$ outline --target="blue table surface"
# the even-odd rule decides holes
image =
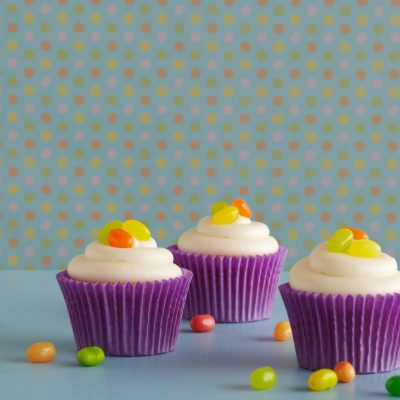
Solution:
[[[218,324],[213,332],[202,334],[191,333],[188,321],[182,322],[176,350],[170,353],[151,357],[126,358],[108,357],[101,366],[86,368],[78,365],[75,358],[76,349],[65,305],[55,279],[56,271],[0,271],[0,399],[9,400],[18,399],[125,399],[242,399],[295,399],[377,399],[386,397],[385,380],[399,372],[358,376],[354,382],[347,384],[340,384],[335,388],[326,392],[312,393],[307,388],[307,379],[310,372],[297,367],[293,342],[275,342],[272,335],[275,324],[287,317],[279,294],[272,318],[264,321],[245,324]],[[35,341],[53,341],[57,348],[57,357],[51,364],[31,364],[25,360],[25,349]],[[270,391],[255,391],[247,384],[251,370],[267,365],[273,366],[277,370],[278,379],[276,387]],[[287,272],[281,278],[282,283],[287,280]]]

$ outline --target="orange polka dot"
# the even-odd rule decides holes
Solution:
[[[217,100],[216,96],[208,96],[207,99],[207,104],[211,106],[213,106],[217,104]]]
[[[116,123],[118,121],[118,117],[116,113],[111,113],[107,115],[107,121],[111,123]]]
[[[334,0],[324,0],[325,5],[328,6],[333,6],[335,2]]]
[[[194,68],[190,70],[191,77],[195,79],[200,77],[201,75],[201,70],[198,68]]]
[[[290,141],[289,144],[289,149],[292,150],[298,150],[299,146],[299,142],[295,141]]]
[[[9,238],[8,243],[9,247],[10,247],[14,248],[18,246],[19,242],[20,241],[16,238],[14,237],[10,237],[12,238]]]
[[[218,32],[218,25],[214,23],[210,23],[209,25],[208,23],[207,29],[208,33],[212,34],[216,34],[214,33]]]
[[[35,148],[35,144],[34,140],[30,139],[26,139],[28,140],[25,140],[25,146],[27,149],[31,149]]]
[[[101,218],[101,213],[98,211],[94,211],[90,213],[90,216],[91,220],[95,221],[99,221]]]
[[[192,5],[197,6],[201,5],[201,0],[192,0],[191,3],[192,1]]]
[[[344,168],[339,168],[337,172],[339,176],[339,177],[344,178],[346,178],[348,175],[348,170]]]
[[[118,43],[115,41],[110,41],[107,43],[107,47],[109,51],[113,52],[118,50]]]
[[[133,68],[125,68],[124,71],[124,76],[127,78],[132,78],[135,74],[135,72]]]
[[[339,104],[344,107],[348,106],[349,104],[349,98],[345,97],[346,96],[341,96],[339,99]]]
[[[79,22],[78,22],[74,24],[74,31],[78,33],[84,32],[85,30],[85,25],[83,23]]]
[[[152,25],[148,23],[144,23],[142,24],[141,25],[141,31],[144,33],[150,33],[152,28],[151,26]]]
[[[173,117],[174,122],[178,124],[179,124],[183,123],[184,119],[184,116],[181,114],[175,114]]]
[[[331,141],[327,141],[327,140],[322,142],[321,146],[323,150],[327,151],[331,150],[332,146],[332,145]]]
[[[8,96],[8,100],[9,104],[17,104],[18,102],[18,96],[14,95],[16,94],[12,94]]]
[[[57,73],[57,74],[60,78],[64,78],[68,76],[68,69],[64,68],[58,68]]]
[[[250,121],[250,117],[246,114],[241,114],[239,119],[242,124],[248,124]]]
[[[357,141],[354,146],[355,146],[355,149],[359,151],[361,151],[365,149],[365,143],[362,141]]]
[[[107,186],[107,193],[111,195],[115,195],[118,191],[118,187],[116,185],[112,184]]]
[[[50,256],[46,255],[44,256],[42,256],[41,259],[42,265],[47,266],[51,264],[52,262],[52,258]]]
[[[84,246],[85,242],[83,238],[75,238],[74,241],[74,245],[76,248],[80,248]]]
[[[251,50],[251,44],[248,42],[243,42],[240,44],[240,48],[242,50],[240,51],[247,52]]]
[[[198,151],[200,148],[200,142],[197,140],[192,140],[190,143],[190,148],[194,151]]]
[[[388,150],[393,151],[397,150],[398,149],[398,145],[397,142],[393,141],[389,141],[387,145]]]
[[[99,150],[102,146],[102,142],[98,139],[94,139],[90,142],[90,146],[92,150]]]
[[[91,69],[90,74],[93,78],[99,78],[101,76],[101,72],[102,73],[100,68],[96,67],[95,67]]]
[[[316,51],[317,49],[317,44],[314,42],[310,42],[308,43],[307,44],[307,48],[308,52],[312,53]]]
[[[379,187],[377,186],[373,186],[370,188],[370,192],[372,196],[379,196],[381,191]]]
[[[285,29],[283,24],[275,24],[273,28],[275,33],[280,34],[284,33]]]
[[[141,167],[140,173],[141,171],[141,176],[145,177],[149,177],[151,173],[151,170],[147,167],[143,167],[142,169]]]
[[[173,193],[176,195],[181,195],[183,192],[183,186],[181,185],[175,185],[173,188]]]
[[[176,41],[174,44],[174,49],[178,52],[180,52],[184,50],[185,46],[184,42],[182,41]]]
[[[18,175],[19,173],[19,171],[17,167],[13,166],[8,168],[8,175],[14,177]]]
[[[266,78],[268,74],[266,70],[264,69],[258,69],[256,73],[257,77],[260,79],[264,79]]]
[[[291,2],[292,6],[297,7],[299,7],[301,4],[301,0],[291,0]]]
[[[386,214],[386,220],[391,223],[395,222],[397,219],[396,214],[392,212]]]
[[[239,188],[239,193],[243,195],[248,195],[249,191],[249,187],[246,185],[241,185]]]
[[[158,0],[158,4],[161,6],[166,6],[168,4],[168,0]]]
[[[60,139],[57,144],[58,144],[58,148],[63,149],[67,149],[68,147],[68,141],[65,139]]]
[[[216,169],[214,168],[210,168],[212,167],[206,169],[206,175],[211,178],[215,176],[216,176]]]
[[[323,72],[323,77],[326,79],[332,79],[334,75],[333,71],[330,69],[325,69]]]
[[[256,149],[260,151],[265,150],[267,147],[267,142],[263,140],[258,140],[256,143]]]
[[[32,211],[26,211],[25,214],[25,220],[29,221],[33,221],[36,217],[34,212]]]
[[[129,6],[133,5],[135,2],[135,0],[124,0],[124,3]]]
[[[157,70],[157,73],[158,77],[162,78],[166,78],[168,75],[168,71],[166,69],[162,68],[161,68]]]
[[[41,116],[41,121],[44,123],[48,123],[52,121],[52,115],[49,113],[42,113]]]
[[[294,79],[298,79],[301,75],[299,70],[295,69],[291,69],[290,72],[290,77]]]
[[[264,221],[266,217],[264,212],[259,211],[255,213],[255,220],[260,221]]]
[[[361,223],[364,219],[364,217],[362,213],[361,212],[357,212],[353,214],[353,220],[358,223]]]
[[[223,72],[223,74],[226,79],[230,79],[234,77],[234,75],[235,75],[233,70],[231,69],[225,69]]]
[[[200,218],[200,214],[198,212],[194,211],[195,212],[191,212],[189,215],[190,220],[194,222],[198,221]]]
[[[74,98],[74,102],[79,105],[81,105],[85,103],[85,97],[81,95],[76,95]]]
[[[348,24],[341,24],[340,29],[341,33],[343,34],[347,34],[351,32],[351,26]]]
[[[358,4],[361,6],[367,6],[368,4],[368,0],[358,0]]]
[[[315,188],[312,186],[306,186],[304,189],[305,194],[308,196],[313,196],[315,193]]]
[[[279,178],[283,175],[282,170],[281,168],[274,168],[273,167],[272,172],[273,177],[278,178]]]
[[[130,150],[132,150],[134,147],[134,141],[129,139],[124,141],[124,145],[123,145],[125,149]]]
[[[7,28],[9,32],[13,33],[17,31],[18,29],[18,25],[14,22],[10,22],[9,24],[8,22]]]
[[[35,74],[35,70],[33,68],[29,67],[27,68],[25,68],[24,71],[25,76],[29,77],[33,77]]]
[[[316,117],[312,114],[308,114],[306,117],[306,122],[309,124],[314,124],[316,120]]]
[[[400,76],[400,72],[396,69],[391,69],[389,72],[389,77],[392,79],[398,79]]]
[[[145,95],[144,95],[140,97],[141,104],[146,105],[150,105],[151,103],[151,98],[149,96]]]
[[[383,118],[379,115],[375,114],[376,115],[373,115],[372,119],[372,123],[375,125],[379,125],[381,123],[382,119]]]
[[[52,190],[52,186],[51,186],[47,184],[41,186],[41,190],[42,194],[47,195],[51,194]]]
[[[235,4],[235,0],[224,0],[225,5],[230,6],[231,6]]]
[[[374,52],[379,53],[383,51],[384,47],[382,43],[378,42],[376,43],[374,43],[373,48]]]
[[[61,211],[57,213],[58,220],[63,221],[67,220],[68,218],[68,213],[65,211]]]
[[[391,2],[392,6],[396,7],[400,7],[400,0],[391,0]]]
[[[79,177],[84,176],[85,171],[83,167],[75,167],[74,170],[74,175]]]
[[[298,214],[295,212],[289,212],[287,216],[288,221],[290,222],[294,222],[298,220]]]
[[[229,151],[231,151],[233,148],[233,141],[229,140],[227,140],[223,142],[223,146],[224,150]]]
[[[283,98],[280,96],[274,96],[273,101],[274,105],[279,107],[282,106],[283,102]]]
[[[331,219],[331,214],[327,212],[324,212],[320,214],[320,218],[322,222],[329,222]]]
[[[132,211],[128,210],[129,211],[125,211],[124,214],[124,218],[125,220],[129,219],[133,219],[134,217],[134,213]]]
[[[157,212],[156,217],[158,221],[165,221],[167,217],[167,216],[166,212],[162,211],[158,211],[160,212]]]

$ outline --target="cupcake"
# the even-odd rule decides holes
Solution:
[[[382,252],[379,244],[369,239],[365,232],[351,227],[340,228],[328,241],[317,246],[308,257],[303,258],[293,266],[289,273],[289,282],[280,286],[280,290],[292,328],[298,364],[305,369],[314,370],[322,368],[333,368],[336,363],[344,360],[350,362],[358,373],[373,373],[389,371],[400,367],[400,273],[397,269],[397,264],[394,258]]]
[[[73,258],[68,265],[67,270],[57,274],[57,279],[66,303],[77,347],[79,349],[89,346],[100,346],[108,356],[137,356],[152,355],[172,351],[175,347],[184,305],[191,279],[192,273],[175,265],[170,251],[164,248],[158,248],[147,227],[138,220],[129,220],[124,222],[112,221],[106,224],[99,232],[98,239],[87,246],[84,253]]]
[[[211,211],[213,215],[202,218],[196,226],[181,235],[176,245],[169,248],[173,254],[175,263],[181,267],[190,270],[193,274],[193,281],[189,291],[183,317],[189,319],[195,315],[205,313],[213,315],[217,322],[246,322],[260,320],[270,317],[274,303],[279,278],[287,252],[270,234],[268,226],[263,223],[251,221],[251,211],[245,200],[237,199],[230,205],[221,201],[214,204]]]

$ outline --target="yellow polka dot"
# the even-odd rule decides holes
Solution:
[[[218,51],[219,47],[218,42],[214,40],[207,42],[207,48],[208,52],[212,53],[216,53]]]
[[[156,91],[158,96],[163,97],[169,96],[168,95],[168,87],[166,85],[162,85],[158,87],[157,87]]]
[[[206,194],[209,196],[213,196],[217,193],[217,189],[215,185],[207,185],[206,188]]]
[[[11,39],[13,40],[8,40],[7,43],[7,49],[10,51],[14,51],[18,50],[19,45],[17,40]]]
[[[255,160],[255,164],[256,168],[261,169],[265,168],[267,165],[267,160],[265,158],[261,157],[257,157]]]
[[[51,131],[45,130],[40,133],[41,140],[46,142],[51,140],[53,136]]]
[[[239,61],[239,65],[240,69],[245,70],[249,70],[252,66],[251,60],[249,59],[242,59]]]
[[[190,88],[190,95],[193,97],[197,97],[201,95],[201,88],[198,86],[194,86]]]
[[[223,17],[223,21],[225,25],[231,25],[235,23],[235,15],[231,13],[227,14],[226,13]]]
[[[113,70],[117,69],[119,65],[119,61],[116,59],[108,59],[107,62],[107,67],[109,70]]]
[[[297,230],[293,229],[289,229],[287,235],[288,239],[294,241],[292,240],[297,240],[299,235]]]
[[[20,260],[18,255],[14,254],[10,254],[8,257],[8,264],[11,266],[15,266],[19,264]]]
[[[316,70],[318,65],[316,60],[312,59],[309,59],[308,61],[307,59],[306,66],[309,71],[314,71]]]
[[[156,230],[156,235],[157,239],[164,240],[167,238],[167,230],[163,228],[161,228]]]
[[[388,93],[389,97],[394,98],[399,97],[400,95],[400,88],[393,86],[388,89]]]
[[[291,169],[298,169],[299,167],[299,160],[295,158],[292,158],[288,160],[288,167]]]
[[[281,196],[283,192],[283,190],[281,186],[279,185],[272,185],[271,188],[271,192],[273,196]]]
[[[380,143],[382,139],[382,137],[380,133],[374,132],[373,134],[372,132],[371,139],[374,144]]]
[[[65,85],[58,85],[57,88],[57,94],[60,96],[64,96],[68,95],[69,91],[68,87]]]
[[[296,86],[293,86],[289,88],[289,95],[292,97],[296,97],[300,96],[301,92],[301,91],[300,87]]]
[[[260,25],[266,25],[268,22],[268,16],[265,14],[258,14],[256,18],[257,23]]]
[[[191,22],[193,25],[197,25],[201,24],[202,20],[202,18],[201,14],[196,13],[192,13],[194,14],[191,14],[190,18]]]
[[[41,211],[46,214],[51,212],[53,208],[52,204],[50,202],[46,201],[42,202],[41,201],[40,207]]]
[[[363,159],[355,159],[354,161],[354,165],[357,170],[361,170],[365,168],[365,160]]]
[[[69,233],[67,229],[63,228],[59,228],[57,231],[57,235],[58,239],[63,240],[67,239],[69,235]]]
[[[326,14],[328,15],[324,15],[323,19],[324,25],[330,25],[334,24],[335,20],[335,16],[331,14]]]
[[[362,86],[358,86],[357,88],[356,86],[355,93],[358,98],[362,98],[366,96],[367,92],[366,88]]]
[[[152,48],[152,42],[149,40],[142,40],[139,45],[141,50],[144,52],[150,52]]]
[[[390,24],[396,26],[400,25],[400,14],[394,14],[390,16]]]
[[[102,90],[101,86],[97,85],[95,85],[90,87],[90,94],[95,97],[97,97],[101,96],[102,92]]]
[[[316,134],[313,132],[307,132],[305,135],[305,139],[307,143],[314,143],[316,140]]]
[[[179,202],[175,203],[174,203],[172,207],[173,213],[177,214],[181,214],[184,210],[184,206],[183,203]]]
[[[123,88],[123,92],[125,96],[130,97],[134,96],[135,94],[135,88],[133,86],[129,85]]]
[[[57,164],[58,168],[60,168],[64,169],[68,167],[69,163],[69,161],[67,157],[63,156],[57,159]]]
[[[181,131],[176,131],[174,132],[173,133],[173,141],[177,143],[178,143],[182,142],[185,138],[185,134]]]
[[[101,158],[97,157],[93,157],[90,159],[90,163],[91,167],[97,169],[101,167],[102,166],[102,162]]]
[[[396,231],[392,230],[387,230],[385,234],[386,239],[390,241],[392,241],[396,240],[397,236],[397,235]]]
[[[52,60],[49,58],[42,58],[40,61],[40,67],[45,70],[47,70],[51,68],[52,66]]]
[[[35,95],[36,92],[36,88],[32,85],[26,85],[24,88],[24,94],[27,96],[31,96]]]
[[[338,120],[341,125],[345,125],[349,123],[350,117],[349,119],[349,115],[345,114],[340,114]]]
[[[160,169],[164,169],[168,167],[168,160],[164,157],[160,157],[156,159],[156,166]]]
[[[24,158],[24,165],[25,167],[30,169],[35,167],[36,163],[36,159],[32,156],[27,156],[25,157]]]
[[[10,184],[7,186],[7,190],[10,195],[14,195],[18,194],[20,190],[18,185],[16,184]]]
[[[229,157],[225,157],[223,160],[222,164],[224,169],[232,169],[234,165],[234,163],[233,159]]]
[[[223,91],[223,95],[226,97],[230,97],[234,96],[235,92],[234,88],[231,86],[224,86]]]
[[[141,194],[146,196],[149,195],[150,195],[151,191],[151,186],[147,184],[142,184],[141,186],[140,184],[139,190]]]
[[[212,125],[217,123],[218,121],[218,117],[216,113],[208,113],[206,116],[206,121],[210,124]]]
[[[332,234],[329,230],[325,229],[324,229],[322,230],[321,230],[320,234],[320,238],[323,240],[327,240]]]
[[[19,120],[19,114],[16,112],[8,112],[7,115],[7,120],[11,123],[13,124],[18,122]]]
[[[35,22],[35,16],[32,12],[28,12],[24,14],[23,19],[26,24],[31,24]]]
[[[201,164],[201,162],[199,158],[197,157],[193,157],[189,159],[189,164],[190,168],[195,169],[196,169],[200,168]]]
[[[75,184],[73,187],[73,191],[75,195],[80,196],[84,194],[86,190],[85,189],[85,185],[81,184]]]
[[[393,158],[391,158],[387,160],[387,166],[389,170],[396,170],[398,166],[398,161],[395,159]]]
[[[89,18],[90,18],[91,23],[97,25],[101,23],[102,21],[102,15],[100,13],[96,12],[94,13],[92,13]]]
[[[152,120],[152,118],[151,113],[147,112],[145,112],[140,114],[140,121],[144,124],[150,124]]]
[[[33,240],[36,236],[36,231],[32,228],[25,228],[24,231],[24,237],[29,240]]]
[[[283,114],[273,114],[272,117],[272,121],[275,125],[279,125],[283,123],[284,122],[284,118]]]
[[[278,53],[284,52],[285,48],[284,42],[280,41],[278,41],[273,43],[273,50]]]
[[[382,211],[381,210],[380,204],[376,203],[372,204],[371,204],[369,208],[369,212],[372,214],[378,214]]]
[[[75,112],[73,118],[75,123],[79,124],[83,123],[86,119],[85,114],[82,112]]]
[[[134,158],[130,157],[125,157],[123,160],[123,164],[126,169],[129,169],[134,167],[135,163]]]
[[[290,20],[292,25],[298,25],[300,24],[302,19],[300,14],[293,14],[292,16],[291,14]]]
[[[124,23],[127,24],[133,24],[135,21],[135,14],[131,13],[126,13],[123,18]]]
[[[357,16],[357,24],[361,26],[363,26],[367,25],[368,21],[368,16],[364,14],[361,14]]]
[[[311,214],[315,212],[315,205],[312,203],[308,203],[304,204],[304,212],[307,214]]]
[[[185,64],[184,60],[180,59],[175,59],[173,63],[174,69],[178,70],[182,70],[185,66]]]
[[[85,48],[86,47],[86,43],[82,40],[75,40],[73,44],[74,49],[78,52],[82,52]]]
[[[108,212],[114,214],[118,211],[118,205],[117,203],[113,201],[108,201],[106,207]]]
[[[164,25],[168,23],[168,14],[164,13],[160,13],[159,15],[158,13],[157,20],[160,25]]]
[[[256,89],[256,96],[259,97],[263,97],[267,96],[268,92],[267,87],[263,86],[257,86]]]
[[[332,87],[328,86],[329,87],[324,87],[322,90],[323,96],[326,98],[331,98],[333,95],[334,91]]]
[[[379,72],[383,70],[385,65],[383,60],[379,59],[375,59],[372,64],[373,68],[373,70]]]
[[[56,19],[59,24],[67,24],[69,20],[68,14],[64,12],[61,12],[57,14]]]
[[[346,53],[350,52],[352,49],[351,43],[349,42],[342,42],[339,44],[339,48],[341,52]]]

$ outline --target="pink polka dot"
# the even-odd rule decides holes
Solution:
[[[41,223],[41,228],[42,230],[46,230],[46,231],[51,229],[52,225],[51,221],[47,220],[43,220]]]
[[[281,132],[275,132],[273,135],[273,137],[274,141],[278,143],[282,141],[283,136]]]
[[[354,180],[355,182],[355,186],[358,188],[360,188],[364,186],[364,178],[360,177],[356,177]]]
[[[379,89],[383,87],[383,81],[380,79],[377,79],[373,80],[372,86],[377,89]]]
[[[46,87],[50,86],[51,82],[51,81],[50,77],[46,76],[41,79],[41,85],[42,87]]]
[[[357,42],[361,44],[365,44],[367,40],[367,34],[364,32],[362,32],[357,35]]]
[[[334,39],[334,35],[331,33],[326,33],[323,37],[324,42],[327,43],[332,43]]]
[[[109,15],[113,15],[117,14],[118,10],[118,8],[116,4],[110,4],[108,7],[107,11]]]
[[[18,139],[19,135],[17,131],[12,130],[8,132],[8,139],[12,141],[14,141]]]
[[[63,42],[67,40],[68,39],[68,35],[67,32],[63,31],[59,31],[61,32],[58,32],[57,37],[59,41]]]
[[[193,104],[195,105],[190,106],[190,111],[192,115],[198,115],[200,113],[201,109],[199,105],[197,104]]]
[[[167,183],[167,177],[165,176],[157,176],[156,180],[157,184],[161,186],[165,186]]]
[[[393,105],[394,106],[390,106],[388,111],[390,112],[388,113],[392,116],[396,116],[398,114],[398,110],[399,110],[397,106]]]
[[[378,232],[380,229],[380,223],[377,221],[372,221],[369,227],[369,231],[376,232]]]
[[[80,202],[76,202],[74,205],[74,211],[79,213],[84,211],[85,210],[85,206],[84,203]]]
[[[239,159],[243,161],[248,160],[250,156],[250,152],[246,149],[242,149],[244,150],[240,150],[239,155]]]
[[[178,149],[173,152],[173,159],[176,160],[182,160],[184,156],[184,153],[182,149]]]
[[[24,177],[26,178],[24,180],[26,184],[30,186],[34,184],[35,182],[35,177],[32,175],[30,174]]]
[[[165,104],[161,104],[157,106],[157,113],[161,115],[166,115],[168,111],[168,106]]]
[[[223,177],[222,181],[223,185],[227,187],[227,186],[231,186],[233,183],[233,178],[230,176],[227,176]]]
[[[306,223],[305,221],[304,228],[306,232],[310,232],[314,230],[315,226],[315,224],[311,221],[307,221]]]
[[[400,34],[397,32],[395,32],[390,35],[390,42],[393,44],[399,43],[400,39]]]
[[[110,88],[114,88],[117,87],[118,83],[118,79],[117,81],[116,77],[110,77],[107,81],[107,83]]]
[[[380,17],[384,15],[384,8],[380,5],[376,6],[376,7],[374,11],[374,15]]]
[[[96,115],[100,113],[102,109],[100,105],[101,104],[93,104],[92,106],[91,104],[90,110],[91,108],[91,113]]]
[[[348,141],[349,137],[349,136],[347,132],[341,132],[339,135],[339,141],[342,143],[344,143]]]
[[[142,213],[148,213],[150,211],[151,207],[149,203],[148,202],[144,202],[140,204],[139,208]]]
[[[127,114],[132,114],[134,112],[135,108],[133,104],[125,104],[123,107],[124,113]]]
[[[396,258],[396,249],[391,247],[388,248],[387,249],[386,247],[385,252],[391,256]]]
[[[68,252],[68,251],[67,247],[63,246],[58,248],[57,252],[59,256],[63,257],[67,256]]]
[[[201,36],[200,32],[196,31],[195,31],[191,33],[190,38],[192,42],[196,43],[200,41],[201,37]]]
[[[240,86],[243,88],[249,88],[251,84],[251,82],[249,78],[245,77],[240,80]]]
[[[26,42],[31,42],[34,38],[35,36],[33,32],[31,31],[26,31],[24,34],[24,38]]]
[[[173,226],[173,230],[176,231],[181,231],[183,229],[183,225],[182,221],[174,221],[172,225]]]
[[[99,42],[101,40],[102,36],[100,32],[96,31],[95,31],[93,32],[92,32],[90,37],[93,42]]]
[[[207,62],[207,67],[209,70],[213,70],[217,68],[218,64],[216,60],[212,59]]]
[[[147,131],[143,131],[140,133],[140,137],[141,141],[145,141],[144,142],[149,140],[151,136],[150,134],[151,133]]]
[[[337,211],[341,214],[345,213],[347,210],[347,205],[344,203],[339,203],[337,207]]]
[[[301,38],[300,34],[299,33],[295,33],[291,35],[290,38],[291,42],[294,43],[299,43]]]
[[[11,212],[17,212],[19,208],[18,203],[14,201],[8,203],[8,211]]]
[[[7,61],[7,65],[9,69],[13,69],[17,67],[18,66],[18,62],[17,59],[13,58],[12,58]]]
[[[332,180],[329,176],[326,176],[322,177],[321,181],[322,185],[326,187],[331,185]]]
[[[397,181],[395,177],[389,177],[387,180],[387,186],[392,188],[393,187],[397,186]]]
[[[257,178],[256,176],[255,183],[256,181],[256,186],[264,186],[266,181],[266,179],[262,176],[258,176]]]
[[[183,5],[178,5],[176,6],[175,6],[174,10],[174,14],[178,16],[182,16],[183,15],[185,10]]]
[[[29,103],[24,106],[24,110],[25,112],[30,114],[34,112],[35,110],[35,106],[33,104]]]
[[[296,257],[298,253],[298,250],[295,248],[288,248],[288,255],[291,257]]]
[[[296,104],[294,104],[290,106],[289,111],[292,115],[299,115],[300,111],[299,106]]]
[[[290,187],[296,187],[298,185],[299,181],[298,177],[294,176],[290,176],[292,177],[289,177],[288,183]]]
[[[280,213],[282,210],[282,204],[280,203],[274,203],[273,205],[272,203],[272,208],[271,208],[273,213]]]
[[[236,36],[232,33],[234,32],[226,32],[224,36],[224,42],[229,43],[233,42],[233,41],[235,37]]]
[[[223,106],[223,111],[224,115],[231,115],[233,112],[234,111],[234,107],[230,104],[227,104]]]
[[[167,41],[168,39],[168,33],[164,31],[161,31],[157,33],[157,38],[159,42],[163,43]]]
[[[349,61],[345,60],[342,60],[339,65],[341,70],[345,70],[344,71],[349,69],[350,65]]]
[[[57,183],[60,185],[66,185],[68,183],[68,179],[66,175],[61,175],[57,177]]]
[[[68,109],[68,105],[66,103],[62,103],[58,105],[57,109],[60,114],[64,114],[67,113]]]
[[[83,131],[75,131],[74,135],[74,139],[77,141],[82,141],[85,137],[85,135]]]
[[[257,35],[257,40],[261,43],[265,43],[267,41],[268,37],[266,33],[262,32]]]
[[[83,59],[76,59],[74,62],[74,68],[76,69],[80,69],[84,67],[85,65],[85,63]]]
[[[323,114],[328,116],[332,114],[332,106],[328,105],[324,105],[322,108]]]
[[[241,9],[241,13],[243,16],[247,16],[251,14],[252,10],[250,6],[246,5],[243,5]]]
[[[262,105],[258,105],[256,109],[257,113],[257,114],[262,115],[266,114],[267,108],[265,105],[261,104]]]
[[[200,182],[200,178],[197,176],[194,175],[189,178],[189,184],[192,186],[198,186]]]
[[[130,186],[134,184],[134,178],[131,176],[126,176],[123,178],[123,182],[125,186]]]
[[[26,256],[31,257],[35,255],[36,251],[36,250],[33,246],[29,246],[25,248],[24,252]]]
[[[365,107],[361,105],[358,105],[355,110],[356,111],[356,115],[364,115],[366,110],[365,111]]]
[[[316,79],[314,78],[308,78],[306,82],[306,87],[309,88],[315,88],[317,85]]]
[[[310,149],[311,150],[307,150],[305,154],[305,157],[307,161],[311,161],[315,159],[316,156],[315,151]]]
[[[313,6],[309,6],[307,11],[310,16],[314,16],[317,15],[318,11],[317,7],[316,7],[312,5]]]
[[[135,35],[134,32],[126,32],[124,35],[124,40],[127,42],[131,42],[135,39]]]
[[[151,68],[151,64],[152,65],[150,60],[149,59],[145,59],[141,61],[141,65],[142,69],[147,69]]]
[[[50,5],[46,4],[43,4],[41,7],[41,14],[46,15],[48,15],[50,13],[51,9]]]
[[[208,141],[210,142],[214,142],[217,138],[217,134],[213,131],[209,131],[211,132],[208,132],[206,136]]]
[[[48,148],[43,148],[41,151],[41,155],[43,159],[49,159],[52,155],[52,150]]]
[[[117,159],[118,155],[118,151],[117,153],[116,149],[110,149],[107,151],[107,155],[110,160],[114,160]]]
[[[372,151],[371,156],[372,160],[377,161],[379,161],[381,159],[382,153],[380,152],[381,151],[376,150]]]
[[[184,80],[181,78],[176,78],[174,81],[174,86],[177,88],[183,88],[184,86]]]
[[[101,183],[101,179],[100,176],[96,175],[95,175],[91,177],[90,181],[92,185],[96,186],[100,184]]]

